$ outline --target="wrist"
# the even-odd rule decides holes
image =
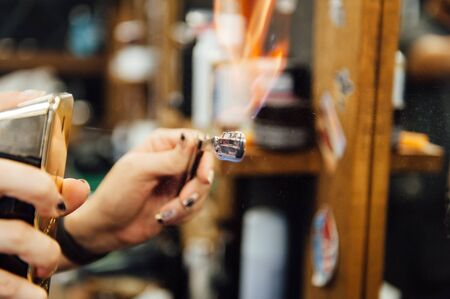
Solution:
[[[99,215],[90,215],[89,211],[92,210],[92,201],[88,200],[83,206],[73,213],[65,217],[64,226],[65,230],[69,233],[78,244],[87,250],[95,254],[104,254],[120,247],[119,243],[111,232],[97,220],[102,217]]]
[[[62,259],[63,264],[67,264],[67,260],[72,264],[81,265],[85,265],[96,261],[104,257],[108,252],[102,253],[101,254],[92,252],[83,246],[76,240],[73,237],[65,228],[64,221],[65,223],[65,218],[61,218],[57,224],[56,234],[56,238],[61,248],[63,255],[64,259]],[[61,264],[61,258],[60,261]]]

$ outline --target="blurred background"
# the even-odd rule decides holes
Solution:
[[[116,160],[158,127],[195,127],[209,134],[216,134],[226,128],[243,130],[248,138],[247,159],[239,166],[218,162],[216,180],[206,206],[194,220],[179,228],[167,228],[161,235],[145,244],[114,253],[91,265],[53,276],[51,299],[76,299],[136,298],[145,299],[318,298],[305,291],[311,283],[310,272],[304,272],[311,264],[309,236],[315,211],[325,206],[335,211],[340,241],[328,236],[344,256],[341,263],[359,263],[359,257],[346,257],[346,250],[361,240],[362,248],[368,249],[366,235],[352,239],[353,231],[365,226],[356,219],[371,208],[360,204],[363,200],[331,187],[329,192],[321,174],[329,178],[329,169],[351,168],[356,158],[345,158],[359,151],[350,129],[360,123],[349,124],[345,115],[346,103],[357,96],[360,81],[352,66],[334,64],[332,96],[339,90],[328,117],[341,119],[348,143],[341,135],[324,138],[316,119],[322,116],[315,91],[317,75],[325,69],[316,67],[328,59],[324,51],[344,56],[352,50],[352,39],[344,40],[334,49],[320,47],[325,16],[335,23],[337,36],[347,21],[355,28],[359,28],[352,16],[359,13],[364,0],[331,0],[321,6],[311,0],[271,0],[273,12],[266,16],[257,0],[219,1],[224,5],[218,13],[212,0],[39,0],[0,0],[0,91],[38,89],[50,92],[68,91],[76,98],[66,176],[88,179],[93,191]],[[401,27],[393,29],[393,46],[397,51],[388,70],[392,69],[386,100],[389,110],[383,117],[389,134],[383,145],[392,156],[384,163],[393,172],[384,174],[386,185],[384,215],[387,224],[380,227],[380,275],[376,290],[364,298],[450,298],[450,243],[445,237],[444,217],[447,180],[446,151],[449,147],[449,131],[450,73],[448,68],[436,72],[422,67],[436,60],[413,45],[426,35],[443,36],[440,60],[449,64],[450,4],[445,0],[404,0],[394,14]],[[341,265],[335,282],[331,277],[325,283],[340,291],[330,298],[358,298],[344,295],[350,279],[362,280],[371,268],[367,258],[360,267],[361,275],[347,279],[350,269]],[[267,35],[251,43],[246,26],[251,29],[254,21],[265,17]],[[314,199],[326,196],[353,203],[351,209],[332,203],[323,206]],[[345,177],[349,172],[342,172],[342,189],[352,182],[353,176]],[[250,102],[253,117],[244,118],[241,113]],[[362,110],[348,106],[349,115],[357,116]],[[322,150],[320,143],[331,143],[332,153]],[[362,92],[359,108],[369,103]],[[344,214],[355,207],[362,208],[355,214]],[[425,50],[437,43],[427,40]],[[337,251],[330,251],[331,258],[338,259]],[[362,160],[370,164],[374,155]],[[346,288],[338,287],[344,279]],[[375,119],[376,111],[367,117]]]

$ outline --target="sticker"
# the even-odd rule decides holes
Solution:
[[[343,2],[343,0],[329,0],[329,10],[330,18],[334,24],[338,27],[342,27],[344,25],[346,16],[345,9]]]
[[[354,91],[355,87],[353,82],[350,77],[350,73],[348,69],[344,68],[336,74],[335,79],[335,83],[338,90],[338,97],[337,101],[338,105],[337,105],[340,111],[344,111],[346,107],[347,99]]]
[[[318,136],[318,144],[327,170],[331,172],[334,171],[337,165],[337,161],[343,156],[346,146],[346,138],[336,111],[332,96],[329,92],[325,92],[321,97],[316,125]]]
[[[330,208],[326,207],[319,210],[315,215],[313,219],[312,230],[313,269],[312,284],[317,287],[322,287],[328,284],[331,280],[334,274],[337,265],[339,249],[339,238],[335,220],[332,212]]]

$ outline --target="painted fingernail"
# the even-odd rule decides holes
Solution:
[[[199,198],[199,194],[197,193],[193,193],[192,195],[182,201],[182,203],[185,208],[189,208],[193,206],[198,200]]]
[[[184,149],[186,144],[186,137],[184,133],[181,133],[180,136],[180,138],[178,146],[182,149]]]
[[[212,170],[209,170],[207,179],[209,184],[211,185],[213,183],[214,179],[214,170],[210,169]]]
[[[163,224],[170,220],[170,219],[174,218],[175,214],[176,214],[174,209],[169,209],[171,210],[164,211],[159,213],[155,215],[155,218],[158,223]]]
[[[66,212],[67,208],[63,200],[61,199],[60,199],[57,204],[57,209],[58,211],[63,213]]]

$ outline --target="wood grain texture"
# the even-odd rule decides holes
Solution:
[[[444,154],[443,150],[438,154],[433,155],[427,154],[423,154],[415,153],[417,154],[407,153],[392,153],[391,158],[390,165],[391,173],[413,172],[430,173],[436,173],[440,172],[443,166],[444,160]]]
[[[221,175],[247,177],[252,176],[275,175],[304,174],[319,174],[322,168],[322,159],[318,149],[314,148],[306,151],[289,152],[289,153],[264,150],[253,145],[247,147],[245,157],[243,161],[237,164],[219,160],[216,164],[216,172]],[[424,173],[437,173],[442,169],[443,163],[443,152],[433,155],[428,154],[410,153],[391,153],[391,162],[385,166],[390,168],[391,173],[419,172]],[[176,127],[190,127],[185,123],[176,122]]]
[[[33,52],[9,55],[2,58],[0,58],[0,72],[6,72],[24,69],[30,69],[40,67],[49,67],[59,74],[90,77],[91,76],[98,76],[104,74],[106,63],[106,59],[101,56],[86,57],[86,58],[77,57],[69,53],[52,51],[43,51],[39,52]]]
[[[376,96],[374,119],[373,148],[373,156],[371,160],[371,175],[369,201],[369,213],[368,242],[366,255],[365,286],[365,294],[364,298],[371,299],[377,299],[383,279],[384,253],[387,208],[391,153],[391,145],[392,107],[392,94],[394,77],[395,57],[398,46],[399,31],[400,25],[400,1],[386,0],[382,0],[382,17],[381,22],[379,64]]]
[[[334,211],[340,238],[340,246],[338,268],[334,279],[327,287],[321,288],[313,287],[310,282],[312,274],[310,243],[307,249],[307,267],[304,284],[304,298],[311,299],[352,299],[363,298],[365,291],[365,265],[366,259],[368,218],[369,212],[370,160],[372,156],[376,80],[376,70],[378,66],[378,43],[381,13],[381,0],[348,0],[344,2],[345,14],[345,24],[339,28],[331,22],[329,15],[329,1],[316,1],[314,61],[314,102],[317,107],[323,92],[330,91],[336,101],[340,95],[336,87],[335,76],[342,69],[347,68],[351,78],[355,84],[355,91],[347,97],[344,109],[337,111],[347,138],[347,146],[344,156],[339,162],[336,171],[332,174],[320,172],[317,195],[317,207],[328,206]]]
[[[321,156],[317,149],[313,149],[305,151],[291,152],[274,152],[261,149],[253,145],[246,148],[246,153],[243,161],[239,163],[221,162],[217,163],[217,170],[221,175],[244,176],[267,175],[276,175],[299,174],[304,173],[317,174],[321,168]]]

